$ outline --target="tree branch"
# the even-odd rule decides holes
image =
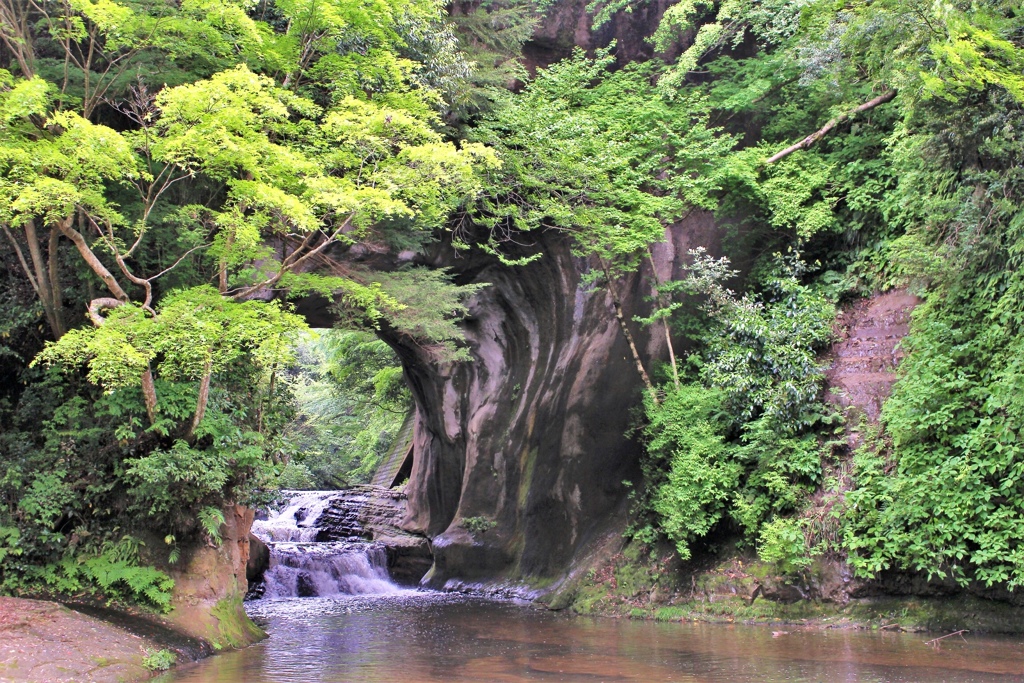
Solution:
[[[890,90],[862,104],[850,111],[830,120],[823,127],[792,146],[788,147],[768,158],[764,163],[772,164],[799,150],[808,148],[831,131],[837,126],[858,114],[872,109],[893,99],[897,95],[897,90]]]
[[[2,225],[3,229],[9,240],[14,248],[15,252],[32,287],[36,294],[41,297],[40,289],[33,275],[32,270],[29,266],[20,246],[10,231],[7,225]]]
[[[71,227],[71,218],[57,223],[62,233],[72,241],[85,261],[93,271],[106,285],[111,292],[118,300],[125,302],[129,300],[128,296],[112,274],[102,263],[90,247],[81,233]]]
[[[657,405],[661,403],[658,394],[644,366],[633,337],[628,327],[622,308],[621,303],[614,288],[614,283],[608,265],[603,258],[599,257],[601,265],[606,277],[608,291],[612,300],[616,318],[630,349],[634,362],[643,382],[653,401]]]
[[[293,270],[311,258],[322,252],[325,248],[336,241],[338,237],[349,225],[354,214],[348,216],[338,228],[318,246],[293,261],[291,261],[300,251],[301,247],[295,251],[283,261],[279,270],[274,276],[261,283],[248,287],[241,291],[232,295],[233,300],[240,301],[266,287],[273,287],[288,272]],[[303,245],[308,244],[305,239]]]

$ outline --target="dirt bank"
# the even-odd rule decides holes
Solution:
[[[154,665],[168,666],[180,658],[192,658],[193,654],[187,651],[194,645],[171,633],[164,633],[163,627],[125,615],[119,625],[74,610],[54,602],[0,597],[0,682],[58,683],[74,681],[78,683],[110,683],[141,680],[151,677]]]

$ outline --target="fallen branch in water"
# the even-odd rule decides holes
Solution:
[[[962,634],[970,631],[966,629],[963,629],[925,642],[924,644],[928,645],[937,646],[939,641],[950,637],[960,635],[962,638]],[[964,639],[966,643],[966,639]]]

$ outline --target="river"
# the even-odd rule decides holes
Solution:
[[[249,603],[251,616],[271,634],[269,639],[247,649],[221,654],[159,678],[160,683],[400,683],[482,681],[653,681],[762,683],[789,682],[950,682],[1024,681],[1024,639],[968,636],[944,639],[938,648],[924,644],[935,635],[847,630],[801,630],[795,627],[662,623],[614,619],[572,617],[523,605],[448,594],[405,591],[394,594],[262,600]]]
[[[264,598],[246,603],[250,615],[271,635],[267,640],[243,650],[224,653],[158,678],[159,683],[382,683],[566,681],[712,682],[717,683],[883,682],[938,681],[953,683],[1024,680],[1024,639],[962,636],[943,639],[936,648],[925,643],[936,635],[740,625],[648,622],[621,619],[573,617],[524,604],[398,587],[389,578],[386,554],[380,544],[363,541],[360,520],[367,492],[289,491],[282,506],[255,523],[252,530],[270,547],[269,566],[256,593]],[[317,541],[328,531],[335,538],[343,540]]]

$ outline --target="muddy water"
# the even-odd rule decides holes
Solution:
[[[794,682],[1024,681],[1024,638],[948,637],[938,649],[925,644],[931,635],[868,632],[847,630],[803,631],[789,626],[786,635],[771,627],[640,622],[625,620],[574,618],[522,606],[463,597],[409,591],[397,595],[267,600],[249,604],[252,615],[272,635],[268,640],[245,650],[219,655],[159,679],[161,683],[310,683],[508,681],[656,681],[753,683]]]

